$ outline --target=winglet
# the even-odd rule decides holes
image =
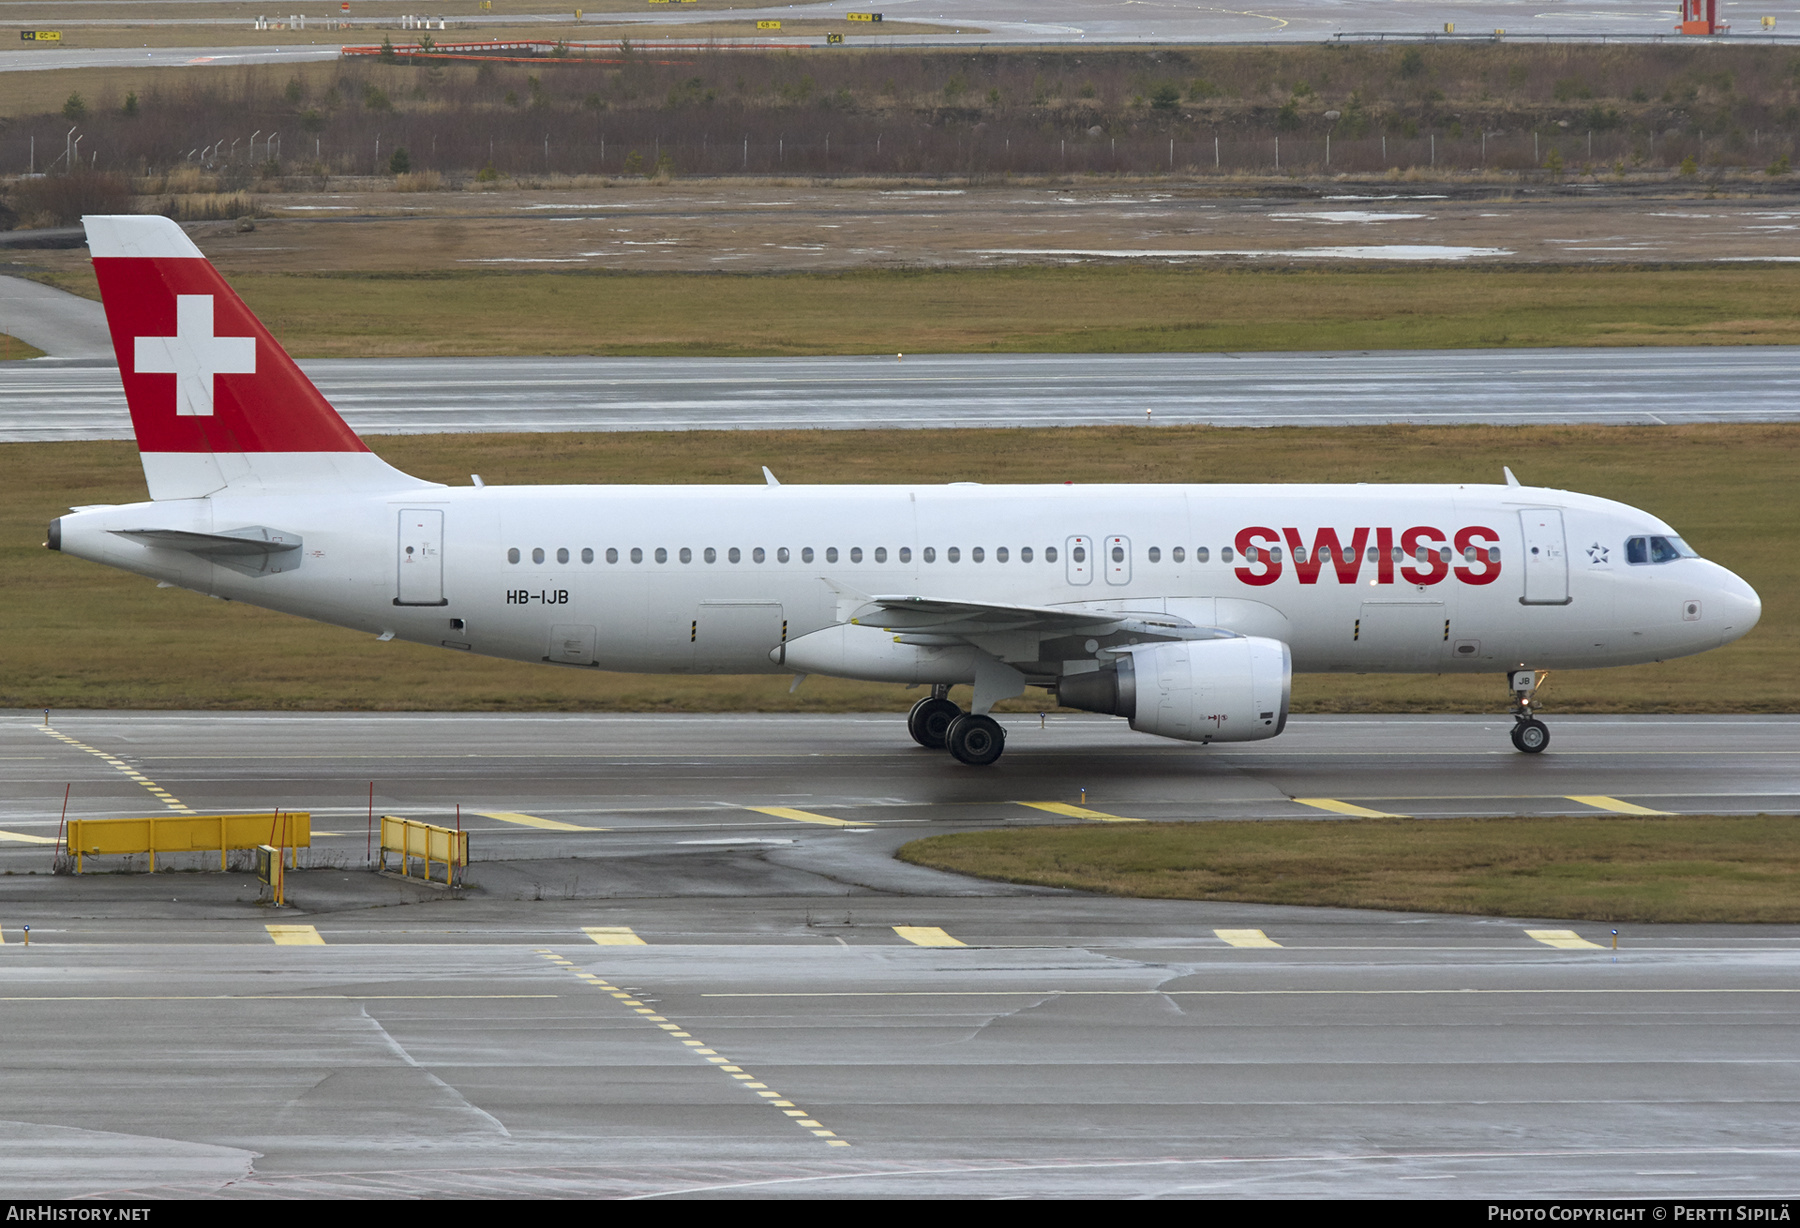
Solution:
[[[1503,471],[1507,486],[1512,487],[1519,487],[1521,484],[1508,466],[1503,466]]]
[[[781,484],[772,472],[767,466],[762,466],[762,472],[769,487],[779,487]]]

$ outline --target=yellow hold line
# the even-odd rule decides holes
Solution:
[[[964,947],[968,945],[953,937],[940,927],[912,926],[893,926],[892,928],[899,937],[917,946],[942,948],[955,947]]]
[[[1243,948],[1278,948],[1282,945],[1272,940],[1261,929],[1214,929],[1214,935],[1231,946]]]
[[[1559,949],[1604,949],[1601,945],[1582,938],[1573,930],[1533,930],[1527,929],[1527,936],[1547,946]]]
[[[1409,816],[1384,812],[1329,798],[1304,798],[1296,797],[1292,799],[1296,803],[1331,812],[1353,817],[1372,818],[1408,818]]]
[[[1019,802],[1016,804],[1063,816],[1093,821],[1110,822],[1141,822],[1145,820],[1110,814],[1064,803],[1054,802]]]
[[[1665,816],[1671,813],[1640,806],[1611,797],[1602,795],[1566,795],[1568,800],[1612,813],[1651,816]]]
[[[633,945],[648,945],[643,939],[635,934],[631,927],[619,926],[608,926],[604,927],[582,927],[582,932],[593,942],[598,945],[628,946]]]
[[[866,827],[871,825],[865,822],[848,821],[788,807],[771,807],[751,806],[744,809],[774,817],[822,825],[844,827]]]
[[[581,826],[516,812],[475,812],[480,816],[504,822],[546,830],[584,832],[604,831],[608,829]]]
[[[271,938],[276,945],[326,945],[314,925],[271,925],[264,926]]]

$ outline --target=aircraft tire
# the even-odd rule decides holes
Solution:
[[[914,705],[908,717],[907,724],[909,735],[922,747],[933,750],[946,750],[945,735],[950,724],[962,714],[960,707],[950,700],[928,697],[920,700]]]
[[[960,762],[973,766],[987,766],[998,760],[1004,751],[1005,729],[990,717],[964,713],[950,724],[946,737],[947,750]]]
[[[1524,753],[1532,754],[1541,753],[1550,743],[1550,733],[1544,723],[1532,718],[1516,722],[1511,734],[1511,738],[1515,748]]]

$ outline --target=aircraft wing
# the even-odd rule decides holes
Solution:
[[[1042,639],[1079,635],[1106,641],[1115,636],[1154,641],[1229,638],[1236,634],[1218,627],[1200,627],[1178,616],[1162,613],[984,603],[917,595],[879,595],[868,598],[848,620],[857,625],[873,625],[900,635],[903,642],[951,640],[979,642],[990,637],[1024,635]]]

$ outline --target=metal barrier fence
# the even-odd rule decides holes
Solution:
[[[298,848],[311,846],[310,812],[276,812],[271,813],[222,815],[176,815],[105,819],[71,819],[68,823],[66,850],[76,857],[76,873],[82,873],[84,856],[149,854],[149,871],[154,873],[156,853],[219,850],[221,872],[226,869],[227,852],[269,845],[286,849],[296,869]]]
[[[468,861],[468,833],[461,831],[393,816],[382,815],[379,869],[386,871],[386,855],[391,851],[399,854],[401,876],[410,877],[410,859],[416,857],[424,861],[424,878],[430,883],[432,862],[442,862],[446,869],[446,885],[456,886],[459,876],[456,871],[466,868]]]

